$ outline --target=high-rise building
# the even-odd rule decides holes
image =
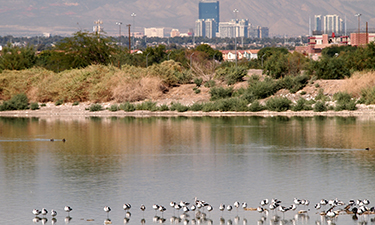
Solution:
[[[249,24],[248,19],[243,19],[239,20],[237,24],[238,24],[237,38],[238,37],[248,37],[248,28]]]
[[[219,30],[220,38],[234,38],[236,33],[236,24],[234,20],[233,20],[229,22],[220,22],[219,25]]]
[[[206,36],[205,31],[206,31],[205,26],[205,20],[203,19],[198,19],[197,21],[196,19],[195,26],[195,36],[200,37],[204,37]]]
[[[314,23],[315,21],[314,27],[314,31],[322,31],[322,16],[320,15],[315,15],[314,18]]]
[[[170,33],[170,37],[172,38],[175,37],[179,37],[180,35],[180,31],[177,29],[172,29]]]
[[[213,38],[216,37],[216,29],[217,25],[215,20],[213,19],[206,19],[205,22],[205,37],[209,38]]]
[[[219,1],[209,0],[201,0],[199,3],[199,19],[204,19],[202,20],[210,19],[214,19],[218,25],[219,21],[220,22],[219,3]],[[218,31],[218,26],[217,24],[216,31]]]
[[[335,15],[327,15],[323,17],[323,24],[324,32],[325,34],[329,34],[333,32],[336,33],[340,33],[343,31],[341,30],[343,27],[343,21],[338,15],[334,14]]]

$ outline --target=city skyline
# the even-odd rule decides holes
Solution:
[[[108,35],[117,36],[119,27],[115,22],[122,22],[123,27],[128,24],[132,24],[132,31],[141,32],[148,27],[164,27],[168,29],[178,29],[183,33],[194,27],[196,20],[199,16],[198,0],[162,0],[150,3],[145,0],[129,0],[125,1],[111,0],[104,2],[83,0],[79,2],[69,1],[62,2],[55,0],[49,1],[45,0],[35,1],[28,0],[10,1],[0,0],[1,7],[0,14],[0,35],[33,36],[49,33],[53,35],[70,35],[79,30],[92,30],[95,21],[99,20],[103,21],[104,30]],[[307,1],[289,0],[285,2],[280,2],[276,0],[250,1],[240,0],[234,1],[220,0],[220,21],[229,21],[234,18],[233,9],[239,8],[238,18],[247,18],[252,24],[269,27],[270,36],[295,36],[308,35],[309,19],[315,15],[332,15],[336,14],[347,18],[347,29],[357,29],[357,20],[356,13],[361,13],[361,26],[363,31],[365,22],[369,22],[370,28],[375,26],[375,17],[373,13],[375,6],[370,0],[360,0],[355,2],[344,0],[336,0],[341,4],[319,0],[313,2]],[[136,13],[136,17],[131,17],[132,13]]]

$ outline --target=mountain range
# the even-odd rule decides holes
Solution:
[[[19,36],[38,36],[48,32],[54,35],[70,35],[79,30],[93,30],[94,21],[101,20],[104,29],[108,35],[118,35],[120,26],[116,25],[117,20],[122,22],[122,34],[127,33],[125,24],[130,24],[135,31],[143,32],[143,27],[155,27],[176,28],[183,32],[187,32],[189,28],[194,28],[194,23],[198,16],[198,0],[78,0],[14,0],[10,1],[0,0],[0,36],[10,35]],[[271,36],[292,36],[307,35],[309,30],[309,16],[311,20],[311,25],[314,25],[313,19],[314,15],[338,14],[342,19],[346,17],[348,30],[356,30],[358,25],[356,13],[361,13],[361,29],[365,29],[365,21],[369,22],[369,28],[375,28],[375,0],[220,0],[220,21],[228,21],[234,17],[233,9],[238,9],[237,19],[246,18],[252,25],[269,27]],[[135,13],[136,17],[131,17],[131,13]]]

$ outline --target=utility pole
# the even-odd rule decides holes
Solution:
[[[129,44],[129,55],[131,52],[131,34],[130,30],[131,24],[127,24],[128,30]]]

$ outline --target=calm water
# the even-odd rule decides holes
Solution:
[[[315,213],[314,204],[323,198],[329,199],[338,198],[344,201],[368,198],[371,202],[370,206],[375,205],[375,150],[365,151],[366,147],[375,148],[375,119],[363,118],[319,117],[307,118],[263,117],[193,118],[100,118],[70,119],[6,118],[0,118],[0,201],[2,206],[0,212],[0,224],[62,224],[69,223],[73,225],[102,224],[107,217],[102,208],[107,205],[112,208],[109,217],[113,224],[140,224],[141,220],[147,224],[250,224],[332,224]],[[236,201],[247,202],[249,207],[257,207],[263,198],[277,198],[286,206],[292,204],[295,197],[312,201],[308,207],[299,206],[299,209],[310,209],[308,214],[296,215],[296,211],[276,214],[280,217],[275,221],[275,213],[271,212],[267,215],[252,211],[236,210],[219,212],[219,203],[232,204]],[[170,208],[169,201],[181,201],[193,202],[195,196],[209,203],[215,208],[212,212],[203,211],[206,215],[205,220],[195,219],[195,213],[191,212],[186,216]],[[363,216],[354,221],[350,215],[341,215],[332,223],[341,224],[371,224],[375,215]],[[33,208],[44,208],[57,210],[56,222],[49,214],[46,221],[34,221]],[[130,220],[127,220],[122,206],[125,202],[132,205]],[[153,203],[163,205],[168,209],[162,214],[152,210]],[[62,210],[66,204],[73,208],[70,221],[66,221],[67,214]],[[141,203],[147,206],[145,213],[139,210]]]

